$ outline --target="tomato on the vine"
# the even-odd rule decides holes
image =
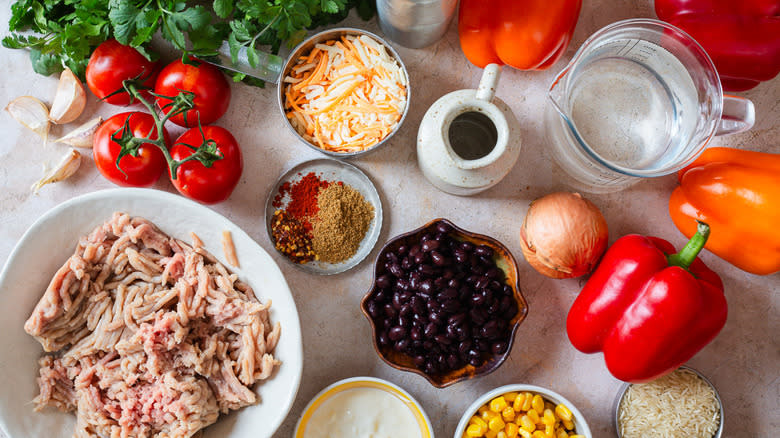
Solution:
[[[193,59],[198,65],[185,64],[179,59],[169,64],[160,72],[155,85],[155,93],[164,96],[175,96],[181,91],[188,91],[194,93],[194,108],[182,114],[175,115],[169,119],[178,126],[194,127],[198,125],[198,116],[202,125],[213,123],[227,112],[231,95],[230,85],[222,72],[217,68],[209,64]],[[170,111],[164,107],[172,100],[158,97],[157,104],[166,114]]]
[[[147,60],[142,54],[132,47],[123,45],[115,40],[111,39],[100,44],[91,55],[86,70],[86,81],[89,88],[94,95],[110,104],[125,106],[129,104],[131,100],[130,95],[125,91],[105,98],[123,87],[123,80],[139,78],[143,85],[151,89],[155,83],[158,70],[158,63]],[[143,98],[149,98],[148,93],[144,93]]]
[[[93,155],[97,168],[105,178],[118,185],[140,187],[150,186],[156,182],[168,166],[164,154],[156,145],[148,143],[141,144],[138,149],[137,156],[125,155],[119,161],[119,168],[117,168],[117,158],[121,151],[121,145],[112,139],[112,135],[119,130],[120,136],[126,132],[124,128],[126,121],[133,136],[137,138],[145,138],[151,133],[150,139],[154,140],[158,138],[154,119],[150,114],[142,112],[124,112],[111,117],[101,124],[94,136],[93,147]],[[169,134],[164,130],[164,140],[166,145],[170,144]]]
[[[171,149],[171,155],[173,159],[178,161],[186,159],[195,152],[194,148],[204,143],[204,139],[215,142],[218,153],[222,158],[214,161],[209,168],[197,160],[186,161],[179,166],[176,171],[176,179],[171,180],[179,192],[188,197],[206,204],[211,204],[223,201],[228,198],[240,180],[243,168],[242,153],[235,138],[227,129],[217,126],[202,126],[203,136],[198,128],[189,129],[178,138]]]

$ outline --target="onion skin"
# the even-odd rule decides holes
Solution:
[[[541,274],[558,279],[578,277],[590,273],[596,266],[608,245],[608,227],[605,219],[598,207],[577,193],[557,192],[545,196],[532,202],[524,220],[520,232],[521,249],[527,262]]]

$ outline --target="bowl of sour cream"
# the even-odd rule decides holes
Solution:
[[[373,377],[353,377],[336,382],[323,389],[308,403],[297,423],[293,438],[323,438],[336,436],[345,437],[352,436],[356,437],[367,436],[378,438],[388,438],[402,436],[406,438],[433,438],[434,434],[430,420],[419,403],[406,391],[393,383]]]

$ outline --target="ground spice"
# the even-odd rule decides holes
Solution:
[[[312,239],[312,247],[319,260],[330,263],[337,263],[348,259],[355,254],[368,229],[374,215],[374,207],[355,189],[345,184],[332,184],[319,192],[317,199],[318,214],[313,222]]]
[[[323,180],[312,171],[302,177],[299,181],[293,184],[289,188],[290,201],[285,210],[292,216],[300,220],[306,220],[315,216],[318,211],[317,200],[317,196],[320,190],[327,188],[330,184],[330,182]]]
[[[306,263],[317,259],[312,247],[312,233],[304,226],[303,222],[293,217],[284,210],[276,210],[273,217],[271,225],[272,237],[274,241],[275,248],[295,263]]]

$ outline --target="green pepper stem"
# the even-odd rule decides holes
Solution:
[[[678,266],[687,270],[698,255],[705,245],[710,233],[710,229],[709,225],[701,221],[697,221],[697,232],[693,235],[689,241],[678,253],[667,256],[667,259],[670,266]]]

